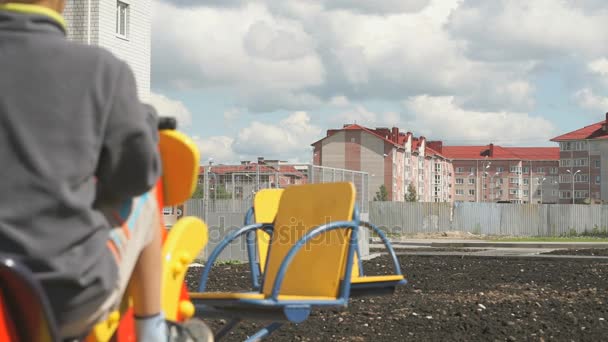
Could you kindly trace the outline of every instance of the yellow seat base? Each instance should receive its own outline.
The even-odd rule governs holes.
[[[351,284],[367,284],[374,283],[395,282],[399,282],[404,280],[406,278],[402,275],[392,275],[388,276],[371,276],[353,277],[351,280]]]
[[[250,292],[244,293],[233,293],[211,292],[205,293],[190,293],[189,295],[191,299],[196,300],[262,300],[267,299],[264,294],[255,292],[255,293]],[[336,297],[308,296],[281,295],[278,296],[279,301],[336,301]]]

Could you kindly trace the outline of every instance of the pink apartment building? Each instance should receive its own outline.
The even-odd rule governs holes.
[[[409,184],[413,184],[419,197],[419,201],[430,202],[450,202],[453,198],[453,168],[450,160],[428,146],[424,137],[416,138],[410,133],[402,133],[398,127],[373,129],[354,124],[344,126],[340,129],[332,129],[327,131],[326,137],[312,144],[314,149],[312,162],[316,165],[367,172],[369,176],[369,198],[373,198],[382,185],[386,187],[390,201],[404,201]]]
[[[565,134],[551,140],[559,143],[559,203],[602,203],[608,200],[608,177],[608,112],[605,120]]]
[[[433,148],[452,160],[455,173],[455,201],[464,202],[498,202],[521,203],[557,203],[558,199],[559,161],[559,148],[531,147],[504,147],[492,144],[481,146],[442,146],[442,142],[429,142]]]

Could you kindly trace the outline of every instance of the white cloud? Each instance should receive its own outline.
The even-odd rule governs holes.
[[[168,116],[176,118],[178,123],[178,127],[187,126],[191,125],[192,119],[192,115],[189,109],[180,101],[168,98],[168,97],[162,94],[151,92],[149,100],[150,104],[154,106],[160,116]]]
[[[465,0],[460,7],[451,14],[447,28],[455,37],[466,41],[469,55],[481,59],[494,61],[501,60],[518,60],[559,58],[565,55],[574,56],[600,56],[608,53],[608,37],[604,34],[608,17],[608,5],[604,2],[603,9],[588,11],[585,5],[576,1],[540,0],[528,1],[494,0]]]
[[[199,148],[201,156],[201,163],[205,164],[210,159],[218,163],[235,163],[239,161],[239,156],[233,151],[232,146],[234,142],[233,138],[225,136],[213,136],[204,138],[194,137],[194,140]]]
[[[287,158],[295,156],[305,158],[310,158],[310,144],[315,140],[321,136],[322,129],[312,124],[310,116],[305,112],[295,112],[279,122],[278,124],[269,124],[256,121],[252,122],[249,126],[240,131],[234,143],[233,147],[236,152],[243,155],[258,156],[263,156],[269,158]]]
[[[417,132],[430,138],[439,139],[461,143],[475,144],[492,142],[506,144],[511,144],[519,142],[524,142],[529,145],[545,143],[556,134],[556,127],[549,120],[524,113],[512,112],[486,112],[465,110],[456,105],[453,97],[448,96],[444,97],[418,96],[405,100],[405,106],[412,113],[412,120],[408,123]]]
[[[588,66],[589,70],[594,73],[601,76],[608,76],[608,59],[606,58],[603,58],[592,61]]]
[[[243,114],[243,110],[238,108],[232,108],[230,109],[225,111],[224,114],[224,119],[229,122],[235,121]]]
[[[349,105],[350,103],[347,97],[346,97],[342,95],[338,96],[335,96],[330,99],[329,103],[331,106],[340,107],[344,107]]]
[[[263,101],[269,98],[281,99],[284,95],[302,99],[301,92],[304,88],[320,85],[324,79],[324,69],[320,60],[311,46],[312,42],[300,23],[286,18],[272,16],[264,5],[255,2],[237,8],[179,7],[156,1],[153,7],[153,54],[153,68],[157,82],[183,87],[200,88],[214,87],[219,88],[228,88],[246,104],[255,107],[257,100]],[[293,103],[288,102],[283,104],[286,108]],[[302,105],[296,101],[295,106]]]
[[[395,14],[409,12],[418,12],[430,4],[430,0],[384,0],[380,1],[360,0],[315,0],[322,3],[327,9],[340,9],[353,11],[368,14]]]
[[[364,126],[374,127],[387,126],[395,126],[399,125],[401,118],[398,113],[392,112],[377,113],[369,110],[364,106],[360,105],[357,105],[345,111],[331,116],[329,123],[334,126],[338,127],[342,127],[343,124],[351,124],[355,123]]]
[[[357,119],[371,123],[390,124],[399,117],[396,113],[367,113],[365,108],[358,106],[369,101],[384,101],[396,105],[404,98],[421,96],[453,98],[453,104],[465,111],[485,113],[526,113],[537,105],[537,87],[542,87],[542,71],[558,72],[563,80],[585,83],[592,73],[605,78],[608,72],[608,35],[604,34],[608,17],[608,3],[601,0],[538,0],[532,1],[488,0],[390,0],[380,1],[358,0],[155,0],[153,26],[153,80],[163,85],[213,91],[230,98],[232,105],[249,112],[312,111],[327,106],[332,109],[339,108],[338,121]],[[580,73],[580,65],[587,65],[590,73]],[[234,117],[228,110],[226,118]],[[568,84],[578,89],[584,86]]]
[[[604,97],[596,95],[590,88],[585,88],[580,90],[575,93],[575,98],[580,106],[587,109],[596,111],[607,112],[608,110],[608,97]]]
[[[223,163],[223,164],[238,163],[242,160],[257,160],[257,157],[264,157],[268,159],[282,159],[294,162],[309,162],[311,157],[311,149],[310,144],[321,137],[322,129],[313,124],[309,115],[305,112],[294,112],[276,124],[272,124],[255,121],[251,122],[248,126],[240,130],[234,138],[226,136],[194,137],[201,152],[203,163],[211,157],[216,164]]]

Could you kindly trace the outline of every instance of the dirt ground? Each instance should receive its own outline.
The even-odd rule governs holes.
[[[554,255],[564,255],[597,256],[608,256],[608,249],[607,249],[588,248],[590,249],[577,249],[561,250],[557,250],[550,252],[543,253],[541,254]]]
[[[494,258],[465,255],[461,256],[400,256],[400,263],[410,282],[391,296],[352,299],[347,310],[315,311],[307,321],[299,325],[288,324],[271,336],[267,341],[600,341],[608,339],[608,261],[597,259],[534,259]],[[249,281],[248,265],[217,265],[209,286],[212,291],[248,290]],[[367,274],[382,274],[390,271],[390,260],[385,255],[364,263]],[[242,325],[226,338],[227,341],[242,341],[261,324],[247,323]],[[192,291],[196,289],[201,268],[191,268],[187,280]],[[225,322],[210,321],[215,330]],[[589,253],[567,251],[564,253]]]

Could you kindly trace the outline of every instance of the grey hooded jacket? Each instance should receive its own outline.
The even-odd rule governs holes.
[[[44,15],[0,11],[0,253],[11,255],[22,260],[33,270],[47,292],[60,325],[89,313],[114,289],[117,276],[117,265],[106,245],[110,226],[97,207],[113,206],[149,190],[158,179],[161,167],[157,149],[156,113],[139,101],[133,74],[127,65],[103,49],[67,41],[62,24]]]

